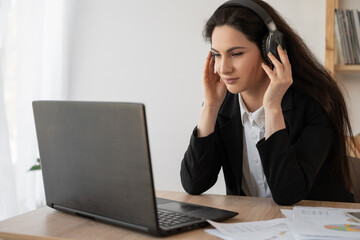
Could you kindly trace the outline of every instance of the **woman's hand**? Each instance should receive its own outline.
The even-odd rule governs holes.
[[[203,72],[203,79],[204,103],[200,116],[200,119],[197,128],[197,133],[198,137],[204,137],[210,134],[214,131],[217,115],[223,101],[224,101],[226,94],[226,87],[224,82],[220,81],[220,75],[214,71],[214,67],[215,63],[213,58],[211,52],[209,52],[206,61]]]
[[[204,100],[204,106],[213,108],[217,108],[219,109],[226,95],[226,87],[224,83],[225,82],[220,81],[220,77],[218,73],[214,71],[215,62],[212,56],[211,52],[210,51],[206,59],[203,72],[203,79],[202,84],[203,82]]]
[[[293,82],[292,76],[291,67],[287,53],[283,50],[280,44],[277,49],[281,62],[270,52],[268,56],[275,68],[272,70],[265,64],[261,64],[264,70],[270,79],[270,83],[264,95],[263,102],[264,108],[268,109],[281,107],[281,101],[287,90]]]
[[[264,109],[265,113],[265,138],[267,139],[274,133],[286,127],[282,111],[281,104],[282,99],[288,89],[293,82],[291,70],[291,66],[286,52],[279,45],[277,49],[279,54],[281,62],[277,60],[273,54],[269,53],[268,55],[274,66],[273,70],[270,69],[268,65],[262,64],[264,70],[270,79],[270,83],[264,95],[263,102]]]

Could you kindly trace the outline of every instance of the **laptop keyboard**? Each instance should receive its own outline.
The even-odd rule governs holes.
[[[176,212],[166,211],[167,210],[158,209],[158,211],[159,223],[161,227],[169,227],[180,224],[194,221],[199,220],[203,220],[200,218],[191,216]]]

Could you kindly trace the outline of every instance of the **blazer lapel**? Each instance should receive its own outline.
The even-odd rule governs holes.
[[[232,94],[228,92],[225,100],[222,107],[219,112],[219,124],[221,131],[222,136],[229,162],[230,167],[231,167],[234,179],[236,179],[237,188],[239,192],[236,194],[240,194],[242,181],[243,149],[243,133],[240,112],[239,102],[237,94]]]

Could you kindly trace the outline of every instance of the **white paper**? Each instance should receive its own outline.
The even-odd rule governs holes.
[[[209,234],[227,240],[285,240],[291,240],[295,239],[300,240],[360,240],[360,223],[353,220],[345,215],[344,211],[360,211],[357,209],[349,209],[314,207],[301,207],[296,206],[291,210],[281,209],[281,212],[287,217],[265,221],[247,222],[228,224],[219,223],[208,220],[209,223],[217,229],[208,229],[204,231]]]
[[[281,240],[292,240],[294,239],[289,231],[285,218],[275,219],[266,221],[246,222],[229,224],[219,223],[208,220],[209,223],[213,226],[221,233],[230,238],[223,238],[223,239],[246,240],[268,240],[272,239]],[[217,232],[211,231],[215,234]]]
[[[356,239],[360,240],[360,223],[353,220],[346,216],[344,212],[347,211],[352,211],[356,209],[323,208],[318,207],[293,207],[293,218],[287,218],[289,227],[292,233],[296,239]]]
[[[293,219],[293,210],[284,209],[280,209],[283,215],[288,219]]]
[[[235,240],[235,239],[228,236],[222,233],[216,229],[208,229],[204,230],[204,231],[209,234],[225,240]]]

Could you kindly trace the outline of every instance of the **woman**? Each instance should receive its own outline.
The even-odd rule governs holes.
[[[344,99],[335,81],[309,50],[301,39],[288,25],[271,6],[261,0],[229,1],[241,6],[234,6],[226,3],[216,10],[207,22],[204,29],[204,36],[211,44],[211,50],[208,54],[204,68],[203,77],[204,102],[201,111],[200,120],[191,137],[190,143],[181,165],[181,178],[184,189],[190,194],[201,194],[213,186],[222,166],[228,195],[243,195],[263,197],[272,197],[276,203],[283,205],[291,205],[303,199],[354,202],[353,196],[349,191],[351,183],[349,176],[349,169],[345,143],[346,135],[353,136]],[[271,17],[279,31],[283,33],[286,43],[286,49],[279,44],[275,52],[262,56],[264,36],[269,35],[269,28],[250,5],[255,2]]]

